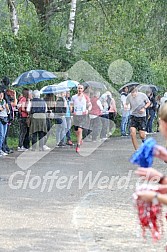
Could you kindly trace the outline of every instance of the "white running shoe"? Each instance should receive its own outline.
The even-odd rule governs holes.
[[[29,149],[27,149],[22,146],[23,147],[18,147],[18,151],[23,152],[23,151],[27,151]]]
[[[44,151],[48,150],[52,149],[51,148],[45,145],[44,144],[43,149]]]
[[[0,153],[1,156],[6,156],[9,155],[1,150]]]

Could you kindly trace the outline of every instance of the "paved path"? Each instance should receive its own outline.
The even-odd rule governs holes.
[[[133,206],[132,197],[137,179],[134,173],[135,167],[129,163],[129,158],[133,152],[133,149],[129,138],[111,138],[106,141],[94,151],[91,143],[85,142],[82,148],[82,155],[76,154],[74,148],[69,147],[60,149],[55,148],[36,163],[29,167],[30,161],[34,160],[42,154],[35,152],[30,152],[21,156],[18,151],[13,154],[0,160],[1,181],[0,182],[0,197],[1,201],[0,210],[0,252],[28,252],[44,251],[51,252],[63,251],[80,252],[101,252],[110,251],[114,252],[125,251],[149,252],[158,251],[156,252],[165,251],[166,235],[166,224],[164,219],[164,236],[158,243],[154,244],[150,238],[145,242],[142,237],[137,221],[136,213]],[[155,160],[155,166],[163,171],[166,169],[166,164],[158,160]],[[154,136],[159,144],[165,144],[159,133]],[[53,172],[55,177],[55,181],[46,180],[47,175],[53,177]],[[11,189],[12,185],[15,189]]]

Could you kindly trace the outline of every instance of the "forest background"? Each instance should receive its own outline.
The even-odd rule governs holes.
[[[23,72],[33,69],[44,69],[55,72],[65,72],[78,61],[82,59],[86,61],[104,77],[112,86],[113,84],[108,75],[108,69],[111,63],[119,59],[122,59],[129,62],[133,68],[133,75],[131,80],[143,83],[153,83],[159,86],[166,87],[167,79],[167,0],[61,0],[0,0],[1,9],[0,14],[0,77],[7,75],[12,81]],[[69,15],[73,12],[73,16]],[[117,83],[121,85],[124,83]]]
[[[111,86],[118,90],[120,86],[124,84],[122,80],[116,86],[108,75],[108,70],[111,63],[121,59],[130,63],[133,69],[133,75],[129,81],[136,81],[140,83],[152,83],[160,87],[161,93],[165,92],[167,80],[167,0],[0,0],[1,7],[0,12],[0,79],[4,76],[8,76],[12,82],[23,72],[33,69],[43,69],[54,72],[65,72],[81,59],[88,62],[103,78],[109,82]],[[47,84],[42,82],[36,87],[40,88]],[[61,76],[54,83],[66,78]]]

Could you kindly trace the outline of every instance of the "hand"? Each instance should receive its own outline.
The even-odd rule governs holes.
[[[157,145],[156,146],[154,150],[154,156],[162,160],[167,162],[167,149],[161,146]]]
[[[16,91],[14,90],[13,89],[14,99],[16,99]]]
[[[141,177],[142,175],[143,179],[150,181],[151,179],[151,181],[155,181],[156,179],[157,183],[163,175],[163,174],[157,171],[156,169],[152,168],[138,168],[135,172],[135,174],[139,175]]]
[[[139,198],[140,199],[147,202],[151,202],[155,196],[157,194],[153,191],[141,191],[136,193]]]
[[[139,110],[139,114],[140,112],[141,114],[145,112],[145,108],[143,108]]]

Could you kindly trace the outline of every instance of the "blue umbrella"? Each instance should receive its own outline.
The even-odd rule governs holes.
[[[66,87],[66,88],[59,85],[54,85],[56,84],[52,85],[44,86],[40,91],[41,94],[55,94],[63,92],[66,92],[70,90],[70,89]]]
[[[59,85],[66,88],[73,88],[78,86],[79,82],[72,80],[67,80],[65,81],[64,81],[58,84]]]
[[[35,84],[42,81],[50,80],[56,78],[57,78],[57,76],[51,72],[44,70],[31,70],[26,72],[25,72],[20,75],[12,84],[12,86],[19,86],[29,84]]]

